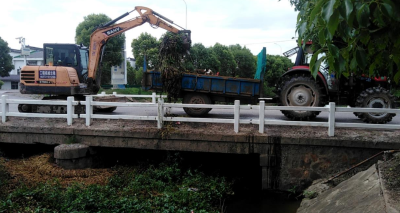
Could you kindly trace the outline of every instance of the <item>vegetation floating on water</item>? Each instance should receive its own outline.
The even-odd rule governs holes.
[[[176,34],[168,32],[165,35],[160,45],[159,54],[159,63],[158,67],[161,73],[161,77],[163,86],[163,91],[168,93],[168,102],[171,102],[171,100],[176,101],[180,94],[181,86],[181,82],[182,76],[185,71],[183,62],[186,51],[183,40],[181,34]]]

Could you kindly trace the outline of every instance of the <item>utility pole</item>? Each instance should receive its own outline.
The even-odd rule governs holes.
[[[185,27],[187,30],[187,4],[185,0],[183,0],[185,4],[186,8],[186,27]]]
[[[27,64],[26,55],[28,54],[29,56],[30,52],[29,50],[28,53],[26,52],[25,39],[24,37],[19,37],[15,39],[18,39],[20,44],[21,44],[21,55],[25,56],[24,57],[24,66],[28,65]]]

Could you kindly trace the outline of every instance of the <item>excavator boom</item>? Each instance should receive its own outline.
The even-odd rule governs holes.
[[[92,34],[90,40],[90,50],[89,57],[88,72],[87,85],[89,89],[93,88],[94,93],[100,87],[100,79],[96,76],[101,55],[102,49],[109,39],[113,37],[121,34],[126,31],[141,25],[147,22],[151,25],[156,27],[160,27],[168,31],[175,33],[183,33],[184,38],[184,43],[187,48],[190,48],[190,30],[180,30],[171,25],[175,24],[169,19],[163,16],[147,7],[137,6],[135,9],[122,15],[115,19],[97,28]],[[138,17],[116,24],[115,23],[119,20],[129,15],[129,14],[136,10],[139,14]]]
[[[81,45],[72,44],[48,43],[44,44],[43,56],[45,64],[39,66],[29,65],[25,66],[21,69],[20,86],[20,92],[23,94],[47,94],[46,99],[51,100],[65,100],[67,96],[73,95],[79,101],[84,100],[84,95],[96,94],[100,87],[101,72],[99,71],[98,66],[105,45],[109,39],[131,29],[141,25],[147,22],[154,27],[160,27],[174,33],[182,33],[183,40],[186,48],[190,48],[190,31],[180,27],[167,18],[146,7],[135,7],[135,9],[122,15],[115,19],[98,27],[91,35],[89,49]],[[20,112],[29,113],[65,113],[64,106],[20,104],[18,108]],[[118,21],[132,13],[133,11],[137,11],[140,15],[130,20],[118,23]],[[78,110],[79,106],[76,106],[76,113],[83,113],[84,109]],[[180,30],[172,25],[178,26]],[[116,109],[113,106],[112,110]]]

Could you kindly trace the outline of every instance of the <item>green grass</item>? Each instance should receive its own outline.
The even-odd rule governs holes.
[[[104,185],[93,184],[85,186],[79,183],[75,183],[64,188],[56,180],[40,184],[33,187],[28,187],[22,184],[16,188],[9,194],[0,198],[0,212],[167,212],[178,212],[187,213],[192,211],[197,212],[219,212],[220,208],[220,201],[224,199],[231,190],[232,184],[223,177],[215,176],[208,176],[198,171],[192,170],[182,170],[176,159],[172,159],[158,165],[147,165],[141,168],[121,167],[115,168],[116,174],[109,179],[108,184]]]

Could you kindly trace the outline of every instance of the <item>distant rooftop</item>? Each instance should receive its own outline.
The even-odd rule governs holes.
[[[42,50],[40,51],[31,51],[30,55],[26,57],[28,58],[26,59],[33,58],[43,58],[43,52]],[[13,57],[15,58],[23,58],[23,56],[19,55],[17,56]]]
[[[20,79],[20,75],[9,75],[11,76],[1,77],[0,76],[0,80],[5,81],[19,81]]]
[[[35,47],[27,45],[26,44],[26,48],[29,48],[31,51],[31,55],[33,50],[33,52],[38,51],[43,51],[43,48]],[[14,53],[21,53],[21,49],[16,49],[10,48],[10,51]],[[40,57],[42,57],[41,55]],[[36,56],[35,58],[37,58]]]

